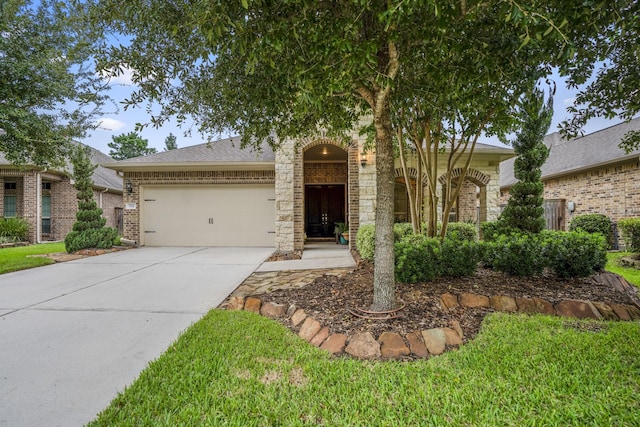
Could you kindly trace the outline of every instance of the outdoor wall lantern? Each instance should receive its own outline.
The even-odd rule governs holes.
[[[361,153],[360,164],[363,169],[367,164],[367,156],[365,152],[363,152]]]
[[[127,179],[125,183],[127,193],[132,193],[133,191],[132,185],[131,181]]]

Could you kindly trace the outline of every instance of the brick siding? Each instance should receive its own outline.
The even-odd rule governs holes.
[[[640,162],[637,160],[579,173],[556,178],[543,180],[545,186],[544,199],[561,199],[575,202],[575,211],[570,213],[566,202],[565,217],[570,220],[564,222],[567,229],[571,218],[580,215],[594,213],[604,214],[614,221],[630,217],[640,217]],[[506,204],[509,197],[508,188],[503,188],[501,192],[501,204]]]

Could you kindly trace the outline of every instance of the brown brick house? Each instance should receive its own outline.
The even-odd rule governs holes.
[[[300,141],[284,141],[275,153],[265,144],[257,151],[239,148],[240,138],[232,138],[121,161],[105,165],[124,174],[124,237],[143,245],[222,246],[257,246],[274,247],[276,252],[303,252],[305,238],[333,238],[335,222],[348,222],[352,245],[360,225],[375,222],[376,178],[375,154],[363,150],[365,138],[354,132],[348,146],[322,136]],[[460,220],[472,217],[481,220],[496,219],[499,209],[498,201],[499,193],[498,166],[500,161],[513,156],[512,149],[481,145],[476,150],[456,210]],[[395,208],[397,220],[406,220],[406,193],[399,164],[396,171],[398,195]],[[413,183],[425,181],[426,177],[415,177],[415,168],[410,165]]]
[[[48,170],[29,165],[18,167],[11,165],[0,152],[0,217],[22,217],[29,223],[29,241],[36,242],[62,240],[71,229],[74,222],[77,209],[77,193],[67,172],[63,170]],[[107,226],[121,229],[122,201],[122,178],[114,171],[98,166],[93,175],[94,198],[103,211],[103,215],[107,220]],[[112,158],[95,149],[91,149],[91,157],[94,164],[113,162]],[[72,172],[72,166],[68,165],[66,169]]]
[[[607,215],[614,221],[624,218],[640,216],[640,149],[627,153],[618,146],[623,136],[630,130],[640,130],[640,117],[629,122],[621,123],[581,137],[567,141],[555,133],[545,136],[545,143],[550,149],[549,158],[542,168],[542,178],[544,183],[545,213],[548,229],[567,230],[572,218],[578,215],[596,213]],[[513,172],[514,158],[500,163],[500,180],[501,204],[506,204],[509,196],[509,188],[517,182]]]

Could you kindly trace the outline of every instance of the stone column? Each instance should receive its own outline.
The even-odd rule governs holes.
[[[294,190],[295,185],[294,172],[295,148],[295,141],[287,140],[282,143],[280,147],[276,152],[275,171],[275,195],[276,199],[275,206],[276,213],[275,238],[276,251],[282,253],[292,252],[295,251],[295,235]]]

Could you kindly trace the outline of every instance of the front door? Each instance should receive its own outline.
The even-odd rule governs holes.
[[[305,195],[306,219],[306,233],[308,237],[334,237],[335,222],[345,222],[345,190],[344,185],[307,185]]]

